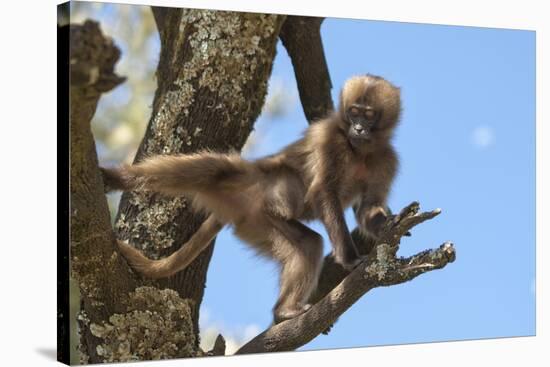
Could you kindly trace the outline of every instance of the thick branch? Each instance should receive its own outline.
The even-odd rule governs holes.
[[[377,287],[394,285],[406,282],[428,271],[440,269],[455,260],[455,252],[452,243],[445,243],[437,249],[424,251],[408,258],[396,258],[395,254],[398,248],[401,237],[413,227],[439,214],[440,210],[418,214],[418,203],[413,203],[407,207],[398,215],[387,221],[383,234],[376,244],[376,256],[371,257],[346,276],[342,281],[307,312],[295,318],[270,327],[240,349],[236,354],[257,353],[293,350],[307,343],[331,326],[337,319],[341,315],[363,295],[370,290]]]
[[[110,39],[103,36],[96,22],[87,21],[82,25],[70,25],[70,141],[70,247],[72,276],[77,280],[80,288],[83,311],[87,314],[88,321],[97,323],[104,320],[113,313],[121,311],[120,300],[135,284],[126,264],[114,251],[115,237],[110,224],[110,216],[99,170],[95,145],[90,127],[90,122],[95,112],[100,95],[125,80],[114,73],[114,66],[119,57],[120,52]],[[83,345],[91,362],[99,362],[95,347],[97,340],[83,327]],[[59,31],[66,31],[69,26],[65,26]]]
[[[303,108],[306,118],[310,123],[318,119],[325,117],[329,111],[333,109],[333,105],[330,91],[332,87],[323,48],[320,32],[320,27],[324,18],[296,16],[288,16],[284,23],[279,36],[291,59],[295,74],[300,97]]]
[[[114,65],[119,57],[119,51],[112,41],[102,35],[97,22],[87,21],[82,25],[71,25],[70,52],[71,73],[70,86],[70,104],[71,164],[70,170],[71,216],[71,255],[73,276],[78,280],[84,297],[93,303],[102,303],[112,311],[120,290],[116,289],[115,282],[105,281],[111,278],[124,277],[129,273],[124,261],[113,261],[121,267],[115,273],[109,274],[106,265],[113,254],[115,238],[110,223],[110,216],[99,170],[96,151],[90,124],[101,94],[113,88],[125,79],[114,74]]]

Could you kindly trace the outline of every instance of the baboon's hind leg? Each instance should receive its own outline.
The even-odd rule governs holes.
[[[280,291],[277,303],[274,308],[274,322],[278,323],[284,320],[293,318],[308,310],[310,306],[307,301],[316,287],[322,263],[322,255],[323,251],[322,236],[296,220],[276,220],[272,223],[275,228],[273,242],[273,256],[281,262],[280,285]]]

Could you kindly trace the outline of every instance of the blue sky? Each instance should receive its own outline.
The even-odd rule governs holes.
[[[403,240],[399,255],[407,256],[450,240],[456,244],[457,260],[443,269],[425,274],[411,282],[369,292],[344,314],[328,336],[320,335],[301,350],[529,335],[535,334],[535,33],[525,31],[358,20],[326,19],[322,27],[324,46],[333,85],[333,97],[336,102],[340,86],[352,75],[370,73],[384,77],[402,88],[403,117],[394,142],[401,159],[401,168],[388,203],[396,211],[416,199],[424,209],[443,208],[440,216],[414,229],[411,237]],[[278,288],[276,267],[256,255],[225,229],[218,237],[208,276],[201,312],[203,328],[215,326],[226,336],[241,339],[269,326]],[[300,104],[288,102],[288,113],[278,118],[260,117],[256,125],[258,144],[246,155],[251,158],[273,153],[298,138],[307,126]],[[283,85],[287,96],[297,96],[293,70],[285,49],[279,43],[270,86]],[[313,228],[323,234],[327,254],[331,246],[320,223],[310,223]],[[103,22],[112,22],[109,8],[95,15]],[[349,210],[346,215],[350,228],[356,225]]]
[[[419,200],[423,209],[443,208],[439,217],[414,229],[411,238],[403,240],[399,255],[407,256],[450,240],[456,244],[457,260],[444,269],[426,274],[409,283],[370,291],[342,316],[328,337],[320,335],[301,350],[528,335],[535,333],[535,33],[525,31],[339,19],[327,19],[322,26],[324,46],[333,84],[333,99],[337,100],[338,89],[349,76],[368,72],[383,76],[402,88],[403,117],[395,139],[395,146],[401,157],[401,168],[390,197],[390,205],[395,211],[414,200]],[[226,229],[218,238],[209,273],[203,308],[207,310],[209,323],[215,321],[228,330],[237,330],[251,324],[264,328],[271,322],[270,310],[277,296],[276,267],[256,257]],[[254,157],[272,153],[299,137],[306,124],[300,104],[296,103],[286,115],[276,120],[260,118],[256,126],[262,142],[249,156]],[[279,45],[272,76],[293,89],[288,93],[297,95],[292,67],[286,51]],[[329,251],[328,239],[321,225],[313,223],[313,227],[325,236],[325,252]],[[356,224],[349,210],[346,216],[351,227]]]

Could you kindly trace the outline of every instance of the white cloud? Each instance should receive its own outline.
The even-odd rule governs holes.
[[[259,334],[262,330],[257,324],[250,324],[245,326],[233,327],[228,327],[219,322],[212,320],[210,313],[207,309],[202,308],[199,322],[200,326],[200,336],[201,340],[200,345],[201,349],[206,352],[212,349],[217,336],[220,334],[224,337],[226,344],[226,348],[225,355],[233,355],[239,348]]]
[[[488,126],[483,125],[476,127],[473,131],[471,136],[471,140],[474,145],[479,148],[484,149],[489,147],[495,143],[495,136],[494,129]]]
[[[209,310],[203,307],[202,309],[201,307],[199,318],[199,324],[202,325],[206,325],[209,323],[210,319],[210,314]]]
[[[258,325],[254,324],[250,324],[244,328],[243,335],[243,340],[246,342],[250,341],[253,338],[258,335],[262,331]]]
[[[262,114],[269,119],[278,118],[283,116],[293,109],[299,101],[299,96],[295,85],[291,83],[287,83],[282,77],[272,76],[269,82],[268,94],[267,94],[265,103],[262,109]]]

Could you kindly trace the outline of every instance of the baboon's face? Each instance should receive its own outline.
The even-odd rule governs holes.
[[[341,96],[340,107],[341,118],[344,123],[343,127],[347,132],[348,137],[352,145],[358,147],[364,146],[380,140],[389,138],[393,129],[398,122],[400,111],[400,90],[384,79],[376,76],[366,75],[367,76],[355,77],[347,81],[342,90]]]

